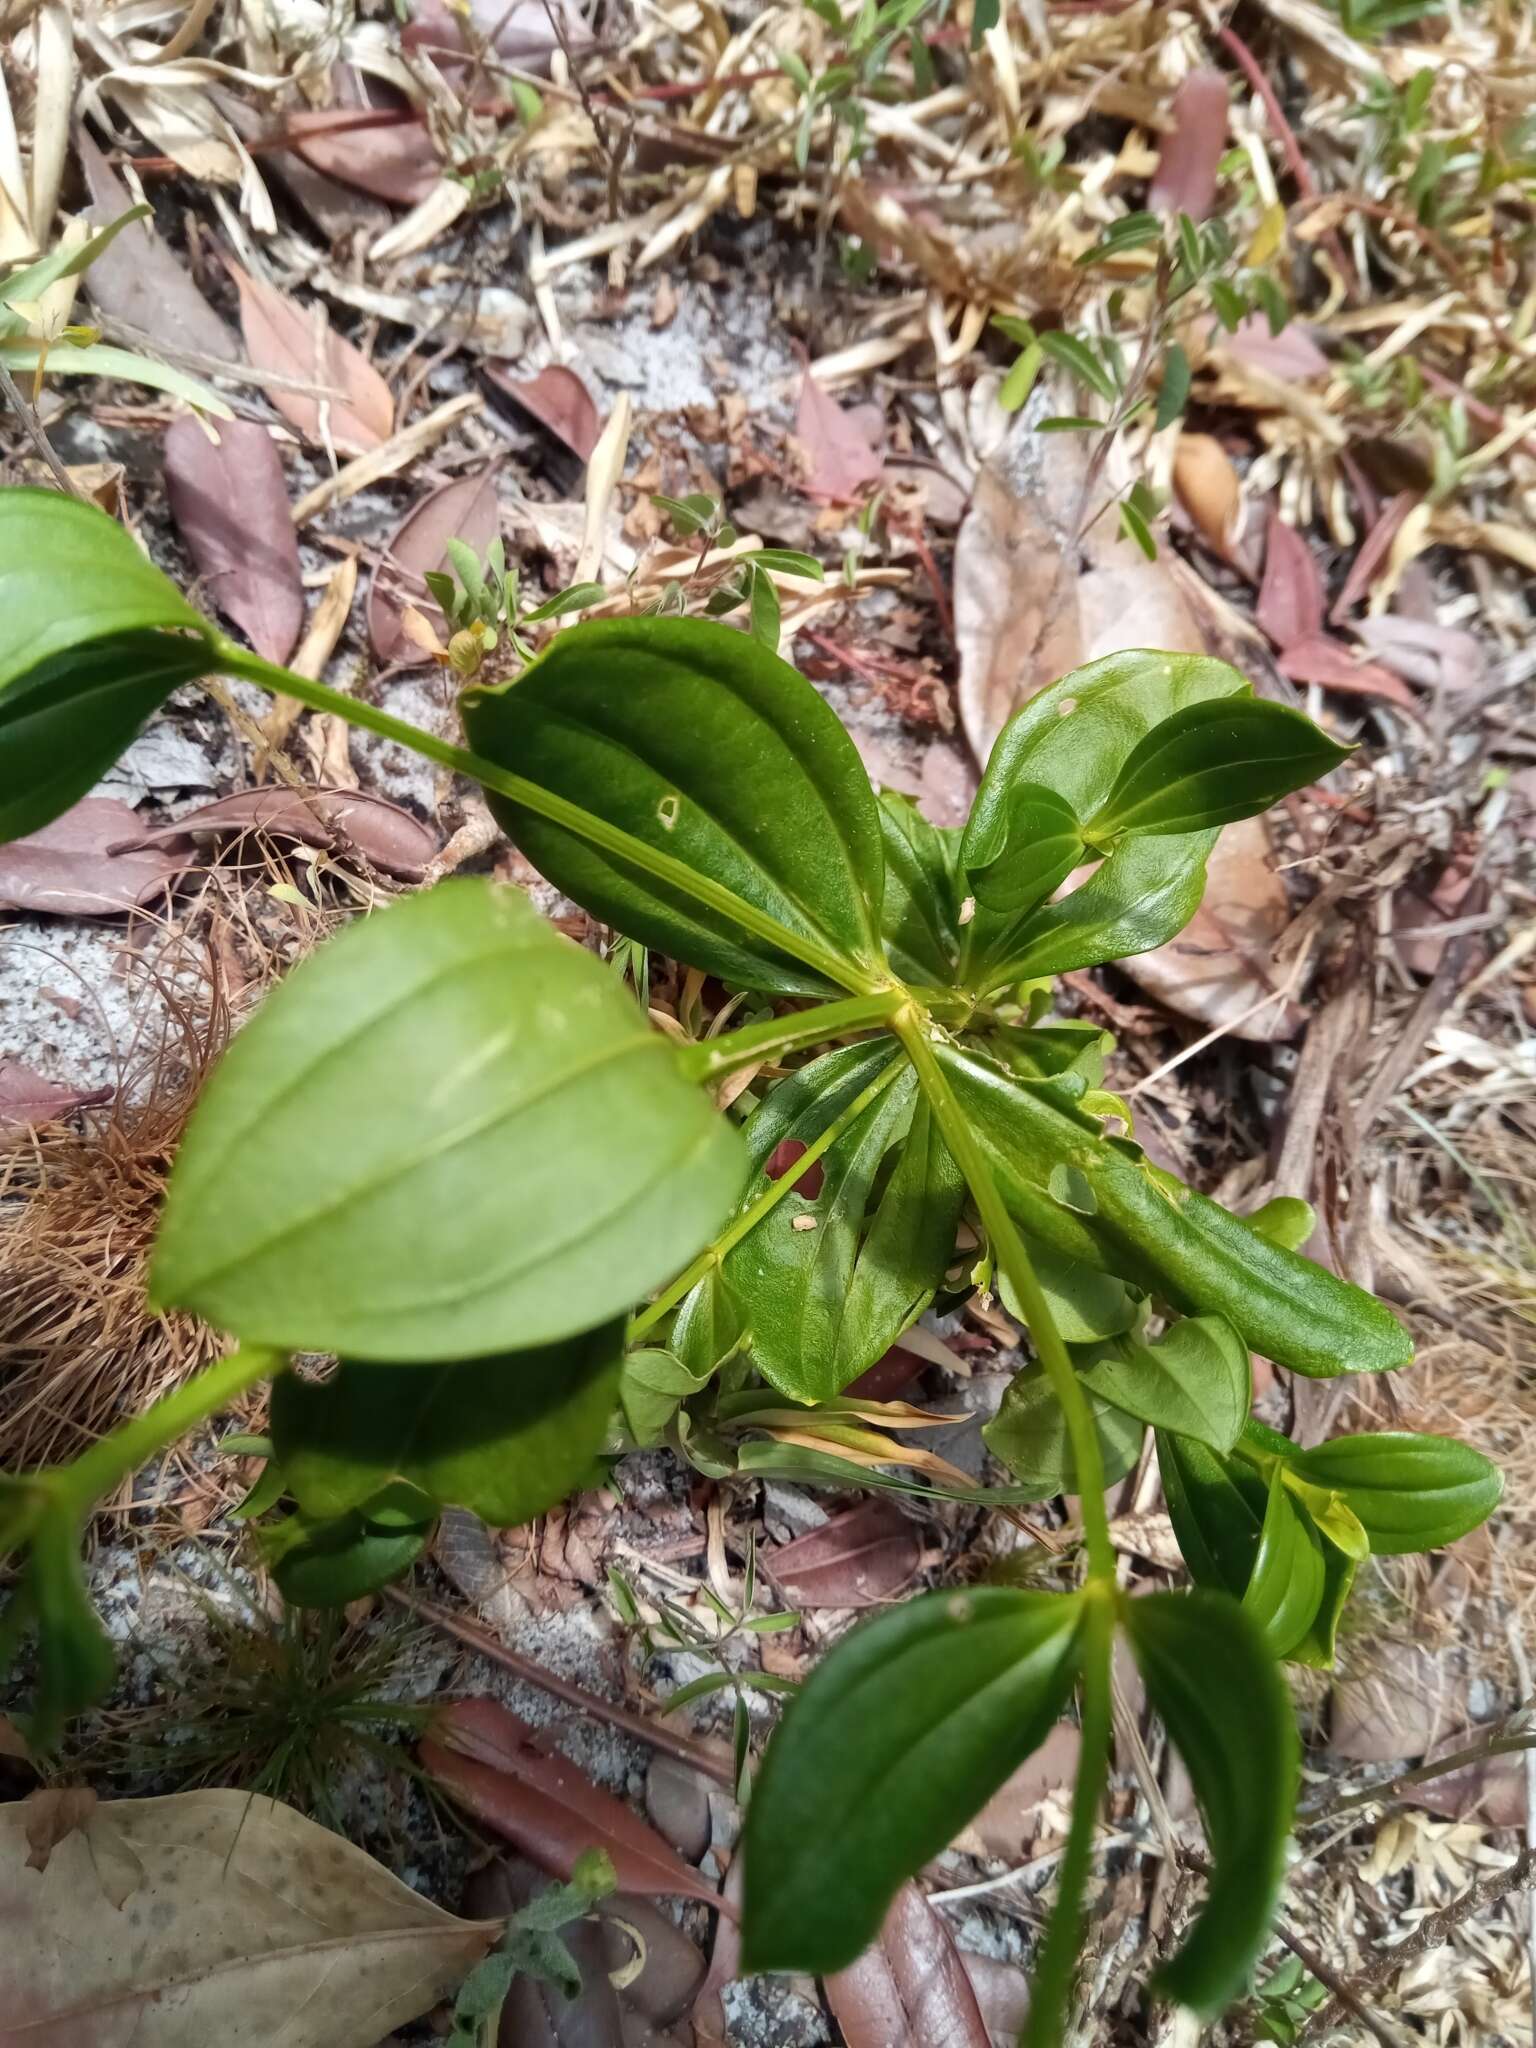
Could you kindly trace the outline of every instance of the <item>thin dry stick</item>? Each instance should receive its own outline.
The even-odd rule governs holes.
[[[1364,1787],[1301,1810],[1297,1816],[1298,1825],[1316,1825],[1355,1809],[1392,1800],[1402,1789],[1473,1766],[1495,1756],[1536,1750],[1536,1732],[1522,1733],[1513,1732],[1495,1735],[1436,1760],[1398,1774],[1375,1785]]]
[[[668,1755],[735,1792],[735,1774],[730,1761],[686,1737],[617,1704],[605,1701],[505,1646],[484,1629],[436,1605],[391,1586],[384,1589],[386,1596],[415,1616],[433,1625],[527,1682],[563,1700],[578,1710],[626,1733],[641,1742]]]
[[[20,390],[8,366],[0,361],[0,390],[16,413],[29,440],[50,471],[60,490],[67,495],[82,499],[84,494],[69,475],[50,443],[35,409]]]

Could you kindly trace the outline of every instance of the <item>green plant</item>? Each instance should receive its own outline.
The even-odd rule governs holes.
[[[671,1440],[706,1469],[872,1480],[894,1461],[936,1475],[887,1436],[916,1416],[843,1393],[937,1295],[994,1272],[1034,1348],[990,1434],[1017,1481],[1001,1498],[1081,1497],[1081,1582],[1065,1593],[999,1586],[924,1596],[857,1629],[815,1670],[770,1743],[748,1814],[747,1967],[836,1969],[873,1937],[887,1904],[1078,1698],[1084,1740],[1058,1899],[1039,1957],[1030,2040],[1060,2039],[1108,1754],[1112,1644],[1123,1631],[1197,1792],[1215,1863],[1209,1901],[1160,1985],[1204,2013],[1240,1991],[1265,1938],[1292,1808],[1298,1744],[1280,1658],[1324,1659],[1358,1558],[1447,1541],[1492,1511],[1501,1481],[1489,1462],[1452,1440],[1388,1433],[1301,1450],[1249,1419],[1249,1351],[1311,1377],[1403,1366],[1411,1341],[1384,1306],[1297,1253],[1312,1224],[1304,1203],[1279,1200],[1246,1222],[1151,1164],[1103,1077],[1103,1034],[1050,1014],[1050,977],[1161,945],[1194,915],[1218,831],[1334,767],[1348,751],[1208,658],[1140,651],[1098,660],[1039,694],[1003,732],[964,830],[936,831],[903,799],[876,795],[838,718],[799,675],[749,636],[703,620],[628,617],[571,627],[514,680],[462,694],[469,752],[257,657],[202,619],[103,514],[46,492],[0,492],[0,834],[30,833],[81,796],[177,683],[214,671],[294,695],[480,780],[498,817],[543,875],[632,940],[750,994],[762,1014],[736,1031],[682,1045],[653,1032],[614,972],[541,921],[515,892],[455,879],[351,926],[294,971],[235,1040],[204,1088],[173,1169],[151,1278],[154,1303],[200,1313],[240,1347],[72,1463],[0,1482],[0,1550],[23,1554],[3,1633],[37,1632],[36,1742],[110,1686],[113,1663],[80,1574],[80,1532],[98,1498],[253,1382],[273,1378],[272,1465],[260,1501],[296,1504],[272,1543],[276,1578],[294,1601],[341,1601],[404,1568],[448,1502],[504,1524],[532,1517],[600,1470],[618,1410],[627,1441]],[[1129,1598],[1119,1586],[1103,1491],[1151,1428],[1196,1591]],[[736,1070],[782,1071],[735,1126],[708,1092]],[[297,1352],[336,1353],[328,1381],[293,1374]],[[983,1248],[955,1259],[963,1215]]]
[[[79,239],[69,234],[45,255],[0,277],[0,363],[10,372],[28,375],[39,389],[45,373],[120,378],[167,391],[220,418],[232,418],[231,410],[205,384],[172,367],[120,348],[100,344],[96,329],[67,323],[72,284],[123,229],[149,215],[150,207],[142,204],[127,211],[96,233]]]

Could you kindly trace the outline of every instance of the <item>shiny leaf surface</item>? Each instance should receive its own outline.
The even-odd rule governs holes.
[[[1178,1320],[1161,1338],[1149,1344],[1123,1338],[1100,1346],[1098,1355],[1083,1368],[1083,1379],[1100,1396],[1156,1428],[1173,1431],[1223,1452],[1232,1448],[1243,1430],[1251,1399],[1250,1361],[1245,1347],[1225,1318],[1206,1317]]]
[[[981,1431],[987,1446],[1029,1491],[1029,1498],[1039,1500],[1078,1490],[1076,1471],[1063,1410],[1042,1367],[1034,1363],[1022,1369],[1009,1384],[998,1413]],[[1134,1467],[1141,1448],[1145,1425],[1092,1393],[1087,1398],[1097,1432],[1106,1485],[1114,1484]]]
[[[1452,1541],[1480,1525],[1496,1508],[1503,1494],[1503,1473],[1482,1454],[1455,1439],[1404,1432],[1383,1432],[1337,1438],[1314,1449],[1293,1451],[1287,1459],[1288,1469],[1311,1486],[1336,1491],[1365,1528],[1373,1552],[1387,1554],[1430,1550]]]
[[[998,1588],[926,1595],[855,1629],[822,1660],[790,1706],[768,1748],[753,1795],[746,1834],[745,1969],[828,1972],[849,1965],[875,1937],[900,1884],[939,1852],[1043,1738],[1066,1704],[1075,1674],[1080,1605],[1071,1597]]]
[[[1210,699],[1184,707],[1155,728],[1132,752],[1091,828],[1097,834],[1129,833],[1162,836],[1209,830],[1262,812],[1286,794],[1321,777],[1347,757],[1351,749],[1336,744],[1309,719],[1291,708],[1249,695]]]

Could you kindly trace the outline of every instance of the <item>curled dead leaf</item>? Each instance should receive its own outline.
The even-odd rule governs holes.
[[[327,850],[353,848],[374,866],[404,881],[419,881],[439,848],[438,835],[401,807],[384,798],[360,790],[277,786],[238,792],[185,814],[173,827],[143,835],[136,844],[150,847],[164,838],[179,839],[188,834],[269,836]]]
[[[190,863],[192,844],[177,827],[146,841],[139,818],[130,806],[115,798],[87,797],[38,832],[0,847],[0,909],[76,917],[114,916],[142,907],[157,899]]]
[[[584,463],[589,462],[601,436],[603,423],[591,394],[579,376],[565,365],[548,365],[530,378],[514,378],[503,363],[489,362],[483,367],[490,383],[553,434]]]
[[[1180,435],[1173,462],[1173,487],[1190,518],[1210,546],[1223,557],[1229,556],[1241,533],[1243,518],[1242,487],[1236,469],[1220,442],[1208,434],[1185,432]]]
[[[695,1898],[730,1913],[731,1907],[699,1872],[685,1865],[659,1834],[612,1794],[597,1785],[566,1757],[538,1746],[533,1728],[491,1700],[471,1699],[454,1703],[434,1717],[431,1734],[421,1743],[421,1760],[438,1785],[482,1822],[506,1837],[521,1853],[552,1875],[567,1879],[584,1850],[601,1847],[612,1860],[620,1888],[647,1896],[674,1895]]]
[[[61,1120],[80,1108],[96,1106],[112,1099],[112,1087],[82,1089],[50,1080],[15,1059],[0,1056],[0,1125],[36,1125]],[[24,1747],[20,1752],[7,1746],[8,1740],[22,1740],[8,1721],[0,1727],[0,1755],[28,1755]]]

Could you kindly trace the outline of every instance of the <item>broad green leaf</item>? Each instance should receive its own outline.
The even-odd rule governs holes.
[[[968,834],[998,831],[997,814],[1006,811],[1009,790],[1021,783],[1038,784],[1056,792],[1083,818],[1099,810],[1133,751],[1156,726],[1189,704],[1246,693],[1250,685],[1226,663],[1205,656],[1137,650],[1108,655],[1069,673],[1030,699],[1012,718],[996,741],[974,803]]]
[[[1317,1611],[1305,1634],[1288,1650],[1289,1661],[1320,1669],[1330,1669],[1334,1664],[1338,1626],[1357,1572],[1357,1559],[1346,1554],[1325,1538],[1322,1544],[1324,1583]]]
[[[1260,813],[1284,795],[1314,781],[1347,758],[1352,749],[1338,745],[1302,713],[1246,693],[1192,704],[1171,715],[1133,750],[1091,828],[1096,837],[1124,833],[1164,836],[1203,832]]]
[[[1286,1657],[1314,1626],[1324,1595],[1326,1578],[1324,1544],[1309,1516],[1286,1488],[1282,1471],[1277,1469],[1272,1478],[1254,1566],[1242,1603],[1277,1656]]]
[[[873,1941],[898,1887],[941,1850],[1042,1740],[1066,1704],[1075,1677],[1082,1606],[1072,1597],[1002,1588],[975,1588],[923,1596],[856,1628],[822,1659],[787,1710],[767,1750],[750,1805],[745,1836],[744,1969],[824,1973],[845,1967]]]
[[[688,1371],[702,1383],[739,1350],[747,1335],[741,1311],[717,1264],[690,1291],[679,1307],[669,1336],[670,1349]]]
[[[466,731],[477,752],[593,813],[732,892],[795,933],[849,962],[878,971],[883,862],[878,812],[867,773],[836,715],[796,671],[743,633],[705,621],[650,618],[593,621],[570,629],[512,682],[469,690],[461,701]],[[669,883],[492,793],[491,808],[542,873],[591,912],[649,946],[760,991],[821,993],[829,986],[817,973]]]
[[[989,1450],[1029,1489],[1029,1497],[1039,1501],[1078,1490],[1076,1469],[1063,1411],[1041,1366],[1034,1363],[1025,1366],[1009,1384],[997,1415],[981,1431]],[[1086,1397],[1097,1432],[1106,1485],[1113,1485],[1135,1466],[1145,1432],[1142,1423],[1090,1392]]]
[[[910,1068],[905,1070],[860,1113],[821,1158],[815,1197],[795,1189],[747,1233],[724,1259],[721,1272],[747,1326],[753,1363],[772,1386],[802,1402],[831,1398],[877,1360],[929,1302],[951,1257],[964,1187]],[[770,1184],[765,1170],[785,1140],[809,1145],[901,1054],[887,1040],[826,1053],[781,1082],[749,1120],[744,1132],[754,1170],[744,1191],[743,1208],[758,1199]]]
[[[1178,1545],[1196,1584],[1243,1598],[1252,1577],[1268,1506],[1266,1483],[1249,1465],[1214,1451],[1199,1442],[1160,1429],[1155,1439],[1164,1494]]]
[[[1122,1280],[1098,1268],[1026,1239],[1026,1246],[1058,1332],[1068,1344],[1091,1344],[1117,1337],[1130,1329],[1137,1315],[1138,1299]],[[998,1272],[998,1288],[1008,1313],[1022,1323],[1028,1321],[1006,1274]]]
[[[773,1439],[751,1439],[741,1444],[738,1457],[731,1468],[745,1474],[776,1477],[799,1483],[843,1489],[891,1491],[915,1498],[951,1501],[973,1506],[994,1507],[1026,1505],[1042,1497],[1032,1486],[962,1486],[931,1479],[922,1481],[844,1458],[832,1450],[822,1451]]]
[[[1409,1334],[1382,1304],[1315,1264],[1259,1235],[1215,1203],[1150,1165],[1134,1144],[1104,1136],[1101,1126],[1049,1083],[1023,1086],[974,1052],[942,1042],[934,1050],[1018,1224],[1029,1236],[1061,1254],[1110,1271],[1190,1316],[1225,1315],[1249,1349],[1293,1370],[1320,1377],[1401,1366],[1413,1355]],[[1077,1169],[1093,1189],[1096,1213],[1086,1216],[1051,1195],[1051,1177],[1058,1165]]]
[[[1251,1401],[1250,1355],[1229,1323],[1219,1316],[1180,1319],[1159,1339],[1149,1345],[1124,1336],[1098,1347],[1098,1355],[1082,1369],[1085,1382],[1100,1396],[1157,1429],[1170,1430],[1221,1451],[1229,1451],[1241,1435]]]
[[[1086,856],[1080,822],[1070,803],[1050,789],[1034,783],[1014,782],[1009,786],[1004,804],[989,809],[984,825],[977,829],[974,817],[963,835],[959,856],[977,903],[994,912],[1020,913],[1045,900]]]
[[[128,534],[96,507],[50,490],[0,489],[0,840],[35,832],[88,792],[173,689],[213,665],[205,637],[213,631],[148,560]]]
[[[1365,1528],[1372,1551],[1381,1555],[1425,1551],[1447,1544],[1480,1525],[1496,1508],[1503,1494],[1503,1476],[1498,1467],[1476,1450],[1452,1438],[1405,1432],[1381,1432],[1342,1437],[1309,1450],[1292,1450],[1287,1461],[1289,1471],[1313,1486],[1336,1491]]]
[[[908,797],[883,789],[878,798],[885,863],[885,887],[882,908],[882,929],[887,955],[895,972],[910,984],[947,986],[952,980],[957,952],[961,895],[957,870],[958,832],[933,827]]]
[[[994,941],[988,948],[989,971],[977,978],[987,986],[1050,976],[1147,952],[1177,936],[1198,910],[1205,888],[1206,863],[1217,834],[1208,831],[1171,839],[1125,838],[1082,884],[1059,901],[1047,904],[1013,925],[1007,938]]]
[[[393,1479],[407,1480],[441,1505],[466,1507],[495,1527],[526,1523],[590,1480],[604,1442],[616,1392],[623,1326],[613,1322],[541,1350],[428,1366],[376,1365],[347,1360],[323,1383],[284,1374],[273,1387],[271,1413],[274,1452],[290,1492],[306,1514],[332,1517],[361,1506]]]
[[[540,919],[519,892],[467,879],[447,882],[352,925],[293,970],[233,1042],[203,1090],[174,1165],[151,1278],[158,1304],[190,1308],[247,1340],[413,1366],[547,1344],[608,1320],[676,1271],[708,1238],[740,1188],[740,1138],[680,1072],[673,1055],[611,972]]]
[[[1071,1076],[1080,1078],[1086,1087],[1097,1087],[1103,1082],[1107,1052],[1114,1046],[1111,1035],[1090,1021],[1074,1019],[1027,1027],[999,1027],[994,1036],[995,1045],[1005,1064],[1028,1079],[1062,1079]]]
[[[1198,1591],[1186,1594],[1154,1594],[1123,1602],[1122,1617],[1153,1708],[1159,1714],[1189,1773],[1210,1847],[1213,1871],[1207,1903],[1179,1953],[1160,1971],[1159,1988],[1208,2019],[1243,1991],[1267,1939],[1282,1880],[1299,1767],[1299,1746],[1292,1703],[1278,1666],[1251,1617],[1225,1594]]]
[[[641,1349],[628,1353],[622,1361],[619,1380],[619,1404],[624,1426],[636,1448],[654,1448],[664,1440],[667,1427],[682,1402],[699,1393],[708,1381],[708,1372],[696,1373],[670,1352],[657,1349]]]
[[[357,1508],[330,1520],[297,1514],[258,1530],[260,1544],[278,1589],[289,1604],[302,1607],[342,1606],[382,1587],[408,1570],[426,1546],[438,1514],[435,1502],[406,1483],[394,1482]]]
[[[86,376],[110,378],[162,390],[221,420],[235,417],[229,405],[200,380],[172,366],[125,349],[93,343],[70,345],[61,340],[48,344],[30,340],[0,341],[0,359],[14,372],[30,378],[40,370],[47,376]]]

